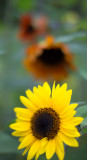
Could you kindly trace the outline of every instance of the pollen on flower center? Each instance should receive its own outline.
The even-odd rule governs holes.
[[[62,62],[63,60],[64,62],[64,54],[60,48],[51,48],[49,49],[43,49],[43,50],[42,54],[38,57],[38,59],[47,65],[56,65]]]
[[[45,137],[47,137],[49,139],[53,139],[56,135],[58,133],[59,127],[59,117],[58,115],[53,109],[49,108],[43,108],[45,109],[41,109],[36,112],[33,116],[31,120],[31,129],[33,134],[36,138],[41,139]]]

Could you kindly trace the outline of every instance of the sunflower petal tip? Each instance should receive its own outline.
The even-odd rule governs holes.
[[[23,96],[21,94],[20,99],[21,101],[23,97]]]
[[[60,87],[64,90],[67,90],[67,83],[65,83]]]
[[[17,149],[19,150],[20,148],[20,144]]]
[[[79,147],[79,143],[78,142],[77,147]]]
[[[45,85],[49,85],[48,82],[45,81],[43,85],[44,86]]]
[[[17,111],[17,107],[15,107],[14,110],[15,113]]]
[[[28,88],[25,92],[28,98],[29,91],[30,92],[31,92],[30,88],[29,90]]]
[[[58,83],[56,87],[58,87],[59,86],[60,88],[60,84]]]
[[[81,117],[81,124],[83,122],[85,118]]]
[[[28,90],[25,91],[26,95],[28,94]]]
[[[70,91],[72,94],[72,89]]]
[[[55,79],[54,81],[54,85],[56,83]]]
[[[18,150],[22,149],[21,144],[18,146]]]
[[[67,89],[67,83],[64,83],[65,87],[66,85],[66,91]]]
[[[12,130],[13,128],[13,126],[14,124],[15,123],[9,125],[9,126]]]
[[[77,107],[78,105],[78,103],[74,103],[76,104]]]
[[[79,145],[78,141],[75,142],[77,142],[74,147],[79,147]]]
[[[30,90],[28,89],[25,91],[28,92]]]
[[[14,136],[13,132],[12,131],[11,135]]]

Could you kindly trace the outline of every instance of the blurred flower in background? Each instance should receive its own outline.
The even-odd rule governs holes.
[[[18,37],[24,41],[34,41],[38,38],[37,37],[43,34],[45,34],[45,33],[47,29],[47,20],[45,16],[40,16],[36,17],[33,15],[25,14],[27,15],[22,15],[22,17],[20,19],[20,23]]]
[[[33,73],[35,77],[43,79],[49,79],[61,80],[65,79],[68,75],[69,74],[69,70],[76,71],[76,68],[73,63],[73,56],[68,47],[68,46],[62,43],[59,43],[55,42],[54,37],[50,36],[48,36],[43,42],[36,45],[30,46],[26,51],[26,57],[24,61],[24,65],[26,66],[27,70]]]
[[[80,20],[80,18],[78,14],[74,12],[67,12],[67,13],[63,15],[62,20],[63,25],[65,25],[65,26],[69,31],[72,30],[73,31],[74,29],[74,31],[78,29],[78,27],[77,26]]]

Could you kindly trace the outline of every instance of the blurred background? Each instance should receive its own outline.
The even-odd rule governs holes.
[[[39,15],[44,15],[48,18],[49,22],[50,29],[50,34],[54,36],[58,42],[62,42],[68,45],[70,49],[74,56],[74,63],[77,68],[77,72],[70,73],[68,78],[64,81],[58,82],[61,84],[67,81],[68,85],[68,89],[72,89],[73,93],[71,102],[80,102],[80,104],[86,103],[87,99],[87,0],[30,0],[0,0],[0,160],[26,160],[26,156],[22,158],[21,151],[17,151],[18,142],[15,138],[11,136],[11,131],[9,128],[9,124],[13,122],[15,118],[15,115],[13,109],[15,107],[21,107],[22,105],[19,98],[20,95],[25,95],[25,91],[29,88],[32,90],[33,86],[44,83],[39,79],[37,80],[31,73],[27,72],[25,68],[22,63],[23,59],[25,56],[25,52],[26,44],[19,40],[17,35],[19,28],[19,23],[21,15],[28,13],[28,14]],[[65,160],[87,160],[87,135],[86,133],[79,139],[80,147],[78,148],[70,148],[66,150]],[[44,39],[42,36],[39,41]],[[45,159],[43,156],[39,159]],[[55,155],[54,157],[51,159],[55,159]]]

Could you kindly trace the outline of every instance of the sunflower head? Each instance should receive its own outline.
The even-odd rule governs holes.
[[[23,15],[20,20],[20,26],[19,35],[18,33],[19,38],[26,41],[35,40],[37,37],[38,36],[45,33],[47,26],[47,22],[45,17],[43,16],[41,16],[37,18],[30,15]]]
[[[23,155],[27,152],[28,152],[27,160],[31,160],[35,155],[35,159],[37,160],[40,155],[44,153],[46,153],[46,158],[49,159],[56,153],[59,159],[59,160],[63,160],[64,158],[64,143],[72,147],[78,147],[79,145],[75,137],[79,137],[80,135],[76,126],[80,124],[83,120],[83,118],[79,117],[75,117],[77,104],[73,103],[74,104],[70,104],[71,94],[72,94],[72,90],[67,90],[67,84],[62,85],[61,88],[58,84],[55,88],[55,83],[53,84],[52,93],[50,87],[46,81],[42,86],[34,87],[32,93],[30,89],[26,91],[27,98],[23,96],[20,97],[20,99],[23,104],[26,108],[15,108],[14,110],[16,113],[17,118],[16,123],[10,125],[10,129],[11,128],[15,130],[12,134],[14,136],[21,137],[19,138],[20,144],[18,148],[19,149],[25,148]]]
[[[20,20],[20,26],[19,35],[18,33],[19,38],[26,41],[31,40],[35,38],[37,33],[37,28],[34,26],[33,22],[34,20],[32,19],[34,18],[29,15],[23,15]]]
[[[68,75],[68,70],[72,70],[75,71],[75,66],[73,64],[73,58],[72,54],[71,54],[69,49],[65,44],[61,43],[55,43],[53,37],[49,36],[50,37],[47,37],[45,42],[43,42],[38,45],[37,45],[36,49],[32,46],[35,50],[33,50],[33,54],[31,54],[30,49],[31,47],[27,48],[26,52],[29,57],[24,60],[24,63],[26,67],[29,71],[33,72],[36,77],[43,78],[47,79],[50,78],[58,80],[61,80],[67,77]],[[33,57],[34,61],[31,60],[31,57]],[[38,51],[37,53],[37,49],[38,47]]]
[[[53,139],[57,133],[59,129],[59,117],[57,113],[51,108],[43,108],[45,109],[41,109],[37,111],[34,115],[31,120],[31,124],[32,124],[31,126],[33,134],[36,138],[41,139],[47,137],[49,139]]]

